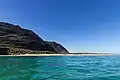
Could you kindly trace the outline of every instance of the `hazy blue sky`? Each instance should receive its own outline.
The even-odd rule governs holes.
[[[23,27],[34,31],[42,38],[46,40],[55,41],[59,42],[61,44],[65,47],[71,52],[120,52],[120,0],[0,0],[0,21],[6,21],[14,24],[18,24]]]

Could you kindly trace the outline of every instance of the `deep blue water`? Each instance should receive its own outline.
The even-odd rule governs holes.
[[[87,57],[79,56],[80,57],[76,56],[72,57],[72,56],[67,57],[67,56],[61,56],[57,57],[0,57],[0,80],[120,80],[120,56],[96,56],[92,57],[92,56]]]

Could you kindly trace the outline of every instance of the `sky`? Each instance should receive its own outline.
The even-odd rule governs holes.
[[[67,48],[69,52],[105,52],[120,53],[120,0],[0,0],[0,21],[3,22],[8,22],[10,23],[19,25],[24,28],[32,30],[42,38],[45,40],[51,41],[55,41],[61,44],[66,48]]]

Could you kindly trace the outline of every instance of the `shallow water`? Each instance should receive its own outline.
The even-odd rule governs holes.
[[[0,57],[0,80],[120,80],[120,56],[93,56],[95,57],[89,56],[91,57],[83,56],[73,56],[75,57],[69,56],[70,57],[64,56],[59,56],[55,57],[55,56],[53,57]]]

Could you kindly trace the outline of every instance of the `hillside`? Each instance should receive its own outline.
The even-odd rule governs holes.
[[[33,30],[24,29],[17,25],[15,25],[8,23],[4,22],[0,22],[0,47],[7,47],[14,48],[27,49],[31,50],[46,51],[50,51],[60,53],[68,53],[68,51],[61,45],[55,42],[53,42],[45,41],[32,31]]]

